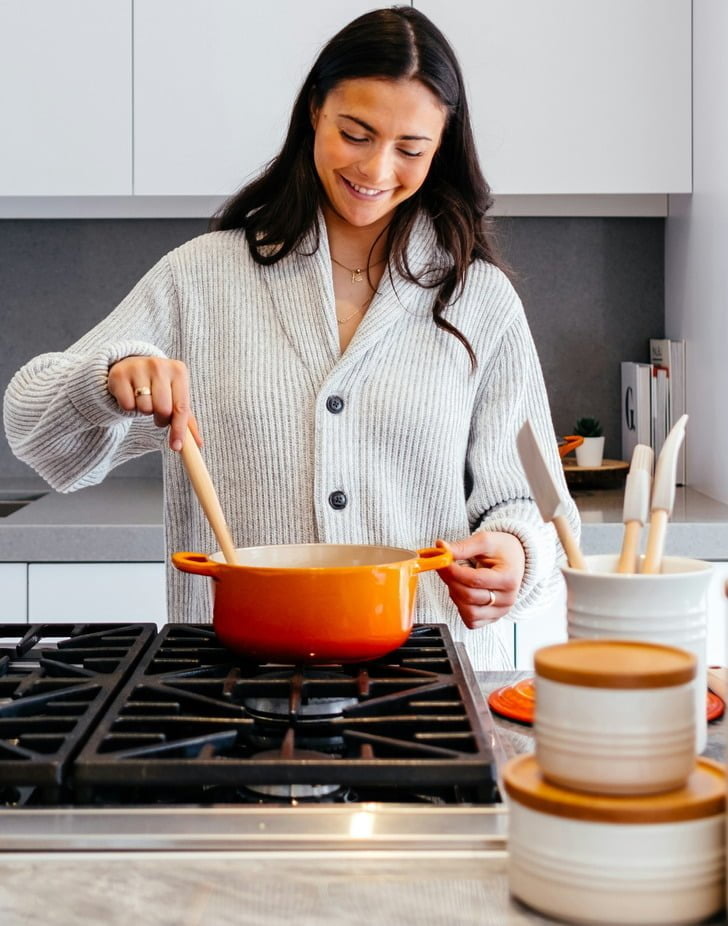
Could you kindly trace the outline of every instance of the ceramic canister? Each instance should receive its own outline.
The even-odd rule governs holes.
[[[703,752],[707,742],[707,718],[706,703],[707,681],[706,637],[707,633],[707,592],[712,570],[710,563],[682,557],[664,557],[660,574],[616,574],[617,556],[613,555],[586,556],[588,571],[563,567],[567,590],[567,629],[569,638],[610,638],[640,640],[684,648],[696,656],[697,670],[694,684],[696,728],[696,752]]]
[[[718,913],[724,907],[726,774],[723,765],[700,757],[684,788],[649,796],[606,796],[566,790],[545,781],[534,755],[522,755],[510,760],[503,769],[503,780],[509,811],[508,838],[508,875],[511,894],[539,912],[570,922],[595,926],[631,924],[659,924],[665,926],[697,923]]]
[[[646,794],[682,787],[694,766],[695,726],[693,686],[696,670],[696,658],[686,650],[638,641],[600,640],[576,640],[539,649],[535,655],[535,708],[534,727],[537,757],[544,777],[563,787],[612,794]]]

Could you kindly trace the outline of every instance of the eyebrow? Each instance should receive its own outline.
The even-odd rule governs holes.
[[[352,115],[344,113],[338,113],[340,117],[348,119],[356,123],[366,130],[376,135],[377,133],[376,129],[361,119]],[[403,135],[398,136],[398,140],[428,141],[432,141],[432,138],[422,135]]]

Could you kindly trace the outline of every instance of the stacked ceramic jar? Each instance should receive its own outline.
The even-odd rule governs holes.
[[[513,896],[543,913],[572,922],[588,924],[695,924],[719,912],[725,904],[725,829],[726,773],[722,764],[695,756],[695,655],[680,648],[631,640],[573,640],[541,649],[535,654],[535,754],[515,757],[504,767],[503,782],[509,806],[509,884]]]

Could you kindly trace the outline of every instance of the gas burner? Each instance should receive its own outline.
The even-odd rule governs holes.
[[[326,798],[333,799],[334,795],[342,793],[344,789],[337,783],[317,784],[300,782],[296,783],[256,783],[247,783],[245,790],[253,794],[276,800],[319,801]],[[288,760],[320,762],[329,758],[326,754],[313,750],[296,748],[293,744],[293,736],[291,730],[285,738],[281,748],[258,752],[251,757],[251,761],[275,761],[284,756]]]
[[[248,784],[243,790],[253,798],[263,798],[267,801],[276,802],[284,801],[289,802],[307,802],[318,803],[328,800],[334,801],[346,791],[339,785],[335,784],[317,785],[289,783],[276,785]]]
[[[74,799],[83,804],[96,801],[99,793],[171,803],[295,803],[385,800],[424,803],[490,803],[495,786],[495,765],[490,728],[484,725],[485,708],[472,697],[477,685],[467,662],[462,662],[445,624],[417,626],[402,647],[384,659],[357,664],[301,666],[251,662],[219,645],[207,625],[170,625],[161,630],[108,704],[72,764]]]
[[[262,683],[273,680],[290,682],[290,694],[284,697],[266,696],[247,696],[242,702],[251,716],[259,720],[277,723],[302,722],[312,722],[342,716],[344,711],[358,703],[357,697],[306,695],[306,684],[324,681],[350,681],[347,676],[334,670],[296,668],[263,673],[255,678]]]

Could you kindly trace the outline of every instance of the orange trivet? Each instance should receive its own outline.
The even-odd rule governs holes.
[[[723,714],[725,709],[725,705],[722,699],[712,691],[708,689],[707,696],[707,719],[710,721],[720,718]]]
[[[505,686],[495,690],[488,696],[488,702],[491,709],[503,717],[527,724],[533,723],[535,701],[535,687],[533,678],[528,678],[511,685]],[[706,707],[708,722],[720,718],[724,713],[725,705],[722,699],[712,691],[708,690]]]
[[[504,717],[524,723],[533,723],[535,700],[534,678],[528,678],[511,685],[505,686],[491,692],[488,698],[488,703],[493,710]]]

